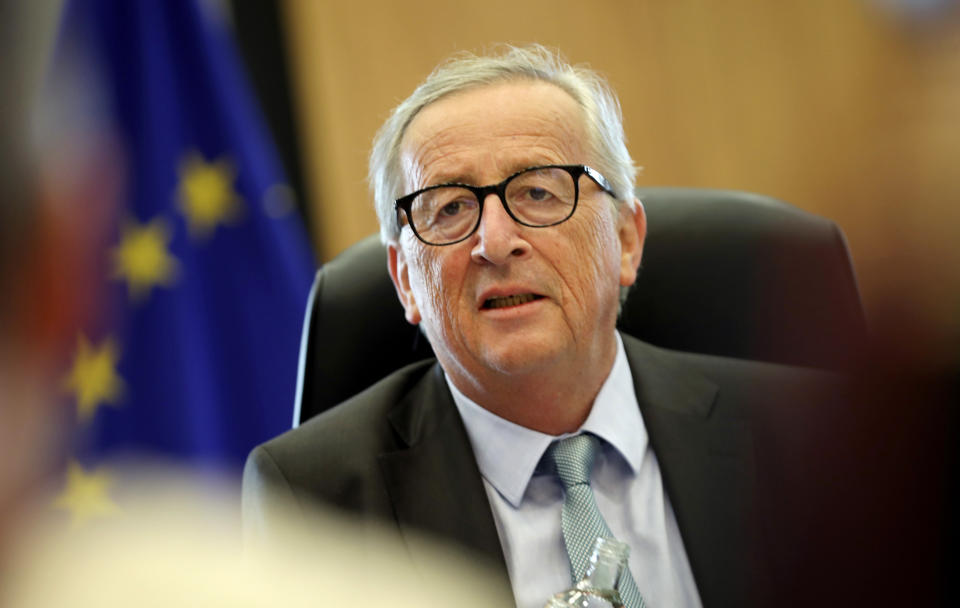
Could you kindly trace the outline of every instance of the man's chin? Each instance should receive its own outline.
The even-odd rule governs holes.
[[[550,339],[524,339],[520,336],[514,336],[485,346],[479,358],[482,364],[491,371],[510,376],[520,376],[539,373],[551,370],[570,352],[569,346],[564,344],[555,336]]]

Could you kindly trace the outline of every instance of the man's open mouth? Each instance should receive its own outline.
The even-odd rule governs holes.
[[[520,305],[544,298],[542,296],[529,293],[506,296],[490,298],[484,301],[483,305],[483,309],[494,309]]]

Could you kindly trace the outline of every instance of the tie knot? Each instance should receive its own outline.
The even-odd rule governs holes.
[[[558,475],[565,489],[578,484],[589,484],[591,472],[599,440],[594,436],[589,434],[582,434],[564,439],[551,445],[550,450],[550,455],[555,464]]]

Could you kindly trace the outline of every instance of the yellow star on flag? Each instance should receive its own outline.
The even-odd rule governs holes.
[[[120,513],[121,509],[108,493],[113,482],[110,475],[102,471],[88,473],[77,462],[71,462],[68,468],[66,486],[59,496],[55,499],[53,506],[67,511],[70,515],[72,528],[78,528],[94,519],[113,516]]]
[[[81,333],[78,338],[78,344],[71,370],[66,379],[66,386],[75,396],[80,419],[84,422],[89,421],[101,404],[117,405],[123,390],[123,382],[116,369],[119,356],[117,345],[111,337],[94,348],[86,337]]]
[[[172,237],[170,229],[162,218],[158,217],[145,224],[140,224],[133,220],[126,220],[121,227],[120,243],[112,252],[114,265],[113,276],[127,281],[130,297],[138,301],[148,294],[153,287],[159,285],[170,286],[176,278],[178,270],[177,260],[168,252],[168,246]]]
[[[234,190],[235,171],[231,163],[224,158],[208,163],[198,154],[191,154],[182,163],[179,171],[180,181],[178,188],[178,199],[179,205],[187,220],[190,234],[201,238],[206,237],[219,225],[236,219],[242,211],[240,195]]]

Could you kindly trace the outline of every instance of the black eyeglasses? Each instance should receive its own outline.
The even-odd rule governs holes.
[[[547,165],[529,168],[513,174],[498,184],[480,187],[454,183],[430,186],[399,198],[395,203],[398,225],[402,228],[400,210],[404,212],[408,223],[417,237],[426,244],[440,246],[454,244],[467,238],[477,230],[481,220],[484,201],[488,195],[495,193],[512,219],[522,225],[532,227],[547,227],[562,223],[573,215],[579,199],[579,177],[585,174],[610,196],[615,196],[608,181],[593,168],[582,165]]]

